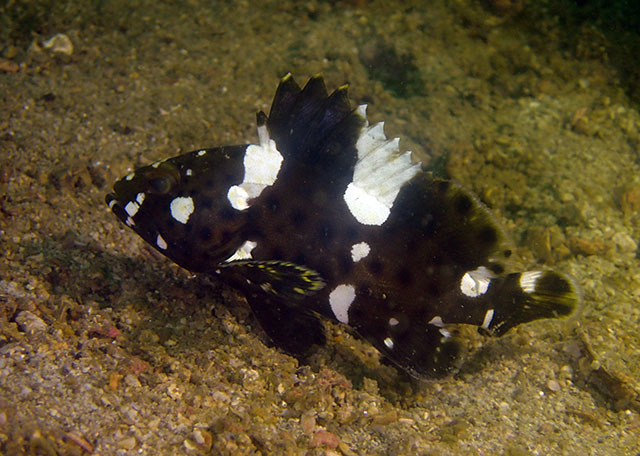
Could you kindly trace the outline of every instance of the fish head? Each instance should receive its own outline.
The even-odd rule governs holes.
[[[106,196],[106,202],[110,209],[119,219],[160,252],[178,264],[193,272],[208,272],[217,264],[233,254],[243,242],[241,228],[245,222],[245,213],[233,208],[227,196],[229,188],[243,180],[243,169],[242,159],[246,146],[232,146],[220,148],[199,150],[141,167],[116,182],[111,193]]]

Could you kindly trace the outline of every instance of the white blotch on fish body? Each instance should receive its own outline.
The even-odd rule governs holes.
[[[384,130],[383,121],[370,127],[366,119],[366,105],[362,105],[357,108],[356,112],[365,119],[365,124],[356,143],[358,158],[354,171],[353,180],[348,186],[344,194],[344,199],[350,211],[357,221],[366,225],[382,225],[387,219],[396,198],[403,185],[414,177],[420,169],[420,163],[411,163],[411,152],[399,153],[399,138],[387,140]]]
[[[141,206],[145,200],[146,194],[141,192],[136,195],[136,202]]]
[[[229,262],[237,260],[244,260],[252,258],[251,251],[257,246],[257,242],[247,240],[238,248],[235,253],[225,260],[225,262]]]
[[[166,242],[160,234],[158,234],[156,240],[156,244],[160,249],[165,250],[166,250],[168,246]]]
[[[394,345],[394,343],[392,339],[388,337],[386,338],[385,338],[383,342],[384,342],[385,346],[389,349],[393,349]]]
[[[129,173],[126,177],[125,175],[125,179],[126,181],[130,181],[134,178],[135,174],[135,173],[131,172],[133,173]]]
[[[537,281],[543,273],[542,271],[530,271],[521,273],[519,284],[523,291],[527,293],[534,293],[536,289],[536,283]]]
[[[282,154],[278,150],[274,141],[270,138],[265,124],[258,127],[259,145],[250,145],[246,147],[243,163],[245,172],[243,182],[238,185],[231,186],[228,191],[227,196],[233,208],[237,210],[246,210],[249,206],[248,199],[257,198],[265,188],[274,184],[276,180],[282,164],[283,158]]]
[[[198,151],[196,155],[199,157],[201,157],[205,155],[206,155],[207,151],[205,150],[201,150],[199,151]]]
[[[179,222],[183,224],[186,224],[194,210],[194,205],[192,197],[176,197],[170,204],[170,209],[172,217]]]
[[[474,270],[466,272],[463,276],[460,282],[460,289],[463,294],[469,297],[477,297],[486,293],[488,289],[491,279],[495,277],[493,273],[488,268],[481,266]]]
[[[488,330],[493,318],[494,314],[494,309],[489,309],[485,314],[483,322],[481,326],[483,328]]]
[[[193,174],[193,173],[192,169],[188,169],[185,171],[185,175],[188,176],[192,176]]]
[[[370,245],[365,242],[359,242],[361,243],[354,244],[351,249],[351,255],[353,262],[357,262],[366,257],[370,252]]]
[[[331,309],[337,320],[344,324],[348,324],[348,311],[355,298],[355,289],[352,285],[342,284],[334,289],[329,295],[329,301]]]
[[[435,326],[439,328],[444,328],[444,323],[441,317],[442,316],[436,316],[432,318],[428,323]]]
[[[388,322],[389,325],[391,326],[395,326],[399,324],[399,322],[396,318],[392,317],[391,317]]]

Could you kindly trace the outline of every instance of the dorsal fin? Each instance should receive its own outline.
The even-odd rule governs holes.
[[[328,95],[322,76],[313,76],[302,90],[288,73],[281,81],[275,95],[267,122],[267,127],[270,138],[274,140],[285,159],[290,158],[321,163],[329,158],[340,159],[346,155],[355,158],[355,143],[364,123],[364,119],[352,108],[348,97],[346,85],[338,88],[332,94]]]

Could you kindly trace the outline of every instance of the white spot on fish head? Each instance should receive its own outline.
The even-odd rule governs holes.
[[[474,270],[466,272],[463,276],[460,282],[460,289],[463,294],[469,297],[477,297],[486,293],[492,278],[496,277],[490,270],[483,266],[481,266]]]
[[[188,169],[185,171],[185,175],[188,176],[192,176],[193,174],[193,173],[192,169]]]
[[[135,215],[138,211],[140,207],[138,203],[134,201],[129,201],[124,207],[125,212],[131,217],[135,216]]]
[[[329,295],[329,300],[330,306],[337,320],[345,324],[348,324],[348,312],[351,305],[355,299],[355,288],[351,285],[341,284],[334,289]]]
[[[353,262],[357,262],[366,257],[370,252],[370,245],[365,242],[359,242],[361,243],[354,244],[351,249],[351,255]]]
[[[199,151],[198,151],[196,155],[199,157],[201,157],[205,155],[206,155],[207,151],[205,150],[201,150]]]
[[[118,201],[114,199],[113,199],[109,201],[108,205],[109,209],[113,209],[113,206],[119,203],[118,202]]]
[[[179,222],[183,224],[186,224],[194,210],[194,205],[192,197],[176,197],[170,204],[170,209],[172,217]]]
[[[135,177],[135,173],[131,172],[133,173],[129,173],[126,177],[125,175],[125,179],[126,181],[130,181]]]
[[[158,234],[156,240],[156,244],[160,249],[165,250],[166,250],[168,246],[166,242],[160,234]]]
[[[229,262],[237,260],[243,260],[252,258],[251,251],[257,246],[257,242],[247,240],[238,248],[235,253],[225,260],[225,262]]]
[[[542,276],[543,272],[541,271],[528,271],[521,274],[519,282],[521,287],[524,292],[529,293],[534,293],[536,289],[536,283],[538,279]]]

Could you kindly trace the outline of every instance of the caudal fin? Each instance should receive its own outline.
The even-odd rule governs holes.
[[[489,290],[491,296],[486,297],[492,301],[492,308],[487,311],[481,327],[493,335],[501,335],[511,328],[519,324],[539,319],[563,317],[572,314],[580,304],[580,293],[575,283],[568,277],[552,270],[542,271],[538,270],[509,274],[491,279]]]

